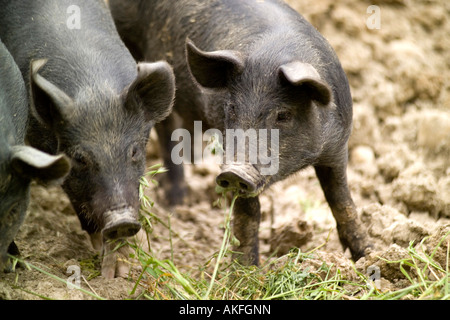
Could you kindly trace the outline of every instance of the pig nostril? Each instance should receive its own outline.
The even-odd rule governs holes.
[[[219,183],[219,185],[223,188],[228,188],[230,184],[228,181],[224,180],[220,180]]]
[[[253,192],[256,190],[256,186],[250,181],[246,179],[239,174],[237,174],[231,171],[227,171],[220,174],[216,179],[217,184],[221,187],[225,189],[232,189],[240,192],[245,194]]]
[[[106,239],[111,239],[111,240],[130,237],[134,235],[140,230],[141,226],[139,222],[134,219],[125,219],[110,223],[106,225],[102,231],[103,235]]]
[[[111,231],[107,234],[106,238],[111,239],[117,239],[118,237],[118,232],[116,231]]]
[[[248,185],[242,182],[240,182],[239,185],[240,188],[244,190],[248,190],[249,186],[248,188]]]

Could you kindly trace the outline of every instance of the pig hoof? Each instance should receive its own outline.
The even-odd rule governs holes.
[[[132,275],[133,270],[138,273],[142,271],[142,267],[137,265],[135,261],[125,258],[135,251],[129,248],[121,248],[116,252],[111,252],[103,258],[101,270],[101,275],[106,279],[122,278],[127,279]]]
[[[368,255],[374,248],[372,244],[368,244],[364,243],[365,244],[361,244],[357,249],[354,248],[350,250],[352,256],[352,260],[355,262],[364,257]]]
[[[101,269],[101,274],[104,278],[108,279],[112,279],[115,277],[116,263],[116,257],[114,253],[110,253],[109,255],[103,257],[103,259]]]
[[[112,279],[118,277],[127,278],[129,274],[130,270],[131,262],[126,258],[134,251],[126,245],[123,246],[115,250],[115,246],[117,245],[117,242],[111,242],[107,241],[109,242],[104,243],[101,270],[101,274],[104,278],[108,279]]]

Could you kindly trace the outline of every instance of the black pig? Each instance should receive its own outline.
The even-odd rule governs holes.
[[[109,250],[106,240],[123,238],[135,235],[142,228],[138,221],[139,199],[139,180],[145,170],[145,148],[152,126],[166,117],[171,111],[174,97],[175,83],[172,69],[166,62],[142,63],[137,64],[119,36],[105,2],[101,0],[28,0],[10,1],[0,0],[0,36],[16,61],[29,88],[32,114],[27,138],[32,146],[53,154],[64,152],[72,161],[72,169],[63,186],[80,220],[82,227],[90,234],[94,247],[102,250],[105,256]],[[103,258],[102,275],[109,278],[116,276],[114,260]]]
[[[241,262],[247,264],[258,264],[258,231],[260,219],[260,206],[258,195],[267,187],[310,165],[314,166],[327,200],[336,220],[341,243],[350,249],[353,259],[361,258],[369,246],[365,231],[359,220],[347,184],[347,145],[352,123],[352,101],[347,78],[333,49],[314,27],[288,5],[279,0],[213,0],[197,1],[187,0],[155,1],[109,0],[110,8],[120,35],[136,59],[154,60],[167,59],[173,65],[178,86],[174,110],[184,119],[184,127],[192,131],[194,120],[202,121],[202,129],[216,128],[222,131],[240,129],[244,131],[263,129],[278,134],[278,144],[268,147],[267,154],[280,155],[273,159],[279,162],[276,172],[263,175],[264,164],[261,158],[251,162],[249,154],[244,157],[238,152],[227,156],[231,161],[226,162],[216,180],[219,185],[239,193],[234,212],[234,233],[241,244],[235,249],[242,253]],[[166,168],[171,172],[172,183],[168,195],[173,205],[182,202],[183,171],[181,166],[171,162],[171,150],[175,143],[171,139],[171,132],[176,129],[173,114],[157,128]],[[235,142],[225,141],[226,149]]]
[[[7,268],[7,253],[18,254],[17,248],[13,240],[24,220],[28,205],[30,184],[32,180],[45,183],[59,180],[65,177],[70,169],[70,162],[64,155],[52,156],[29,146],[24,145],[25,134],[27,126],[29,108],[27,94],[22,76],[15,62],[0,40],[0,271]]]

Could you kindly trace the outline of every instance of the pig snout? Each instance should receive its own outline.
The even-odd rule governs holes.
[[[222,172],[218,175],[216,179],[216,183],[221,187],[227,190],[231,190],[239,193],[240,196],[244,196],[250,197],[258,195],[262,190],[264,185],[264,181],[258,171],[253,165],[237,164],[233,164],[223,168]]]
[[[242,192],[248,192],[252,193],[256,191],[256,185],[250,179],[246,179],[247,177],[239,175],[238,173],[231,171],[225,171],[220,174],[216,179],[218,185],[225,189],[235,189],[242,190]]]
[[[137,215],[134,209],[130,207],[122,207],[107,211],[104,216],[105,222],[105,226],[102,231],[103,236],[107,239],[111,240],[129,237],[134,235],[141,229],[141,224],[137,221],[136,217]]]

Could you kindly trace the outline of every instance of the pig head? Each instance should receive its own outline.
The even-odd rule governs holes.
[[[84,229],[91,235],[101,232],[104,239],[117,239],[131,236],[137,233],[141,227],[138,221],[139,199],[139,180],[145,169],[145,148],[151,128],[156,123],[164,119],[171,112],[174,96],[174,76],[171,68],[166,62],[142,63],[137,65],[136,79],[120,93],[102,85],[97,88],[81,88],[73,98],[46,79],[39,71],[44,70],[46,61],[41,59],[32,61],[31,66],[30,81],[32,97],[32,113],[39,125],[43,126],[54,134],[57,152],[63,152],[72,160],[72,170],[62,186],[68,195]],[[41,138],[32,130],[28,136],[31,143]]]
[[[225,146],[224,163],[221,174],[216,179],[217,184],[226,189],[231,189],[237,192],[243,197],[257,196],[269,185],[284,178],[317,161],[324,149],[323,131],[324,123],[319,121],[324,110],[329,110],[332,94],[331,89],[311,64],[299,61],[269,62],[262,68],[261,57],[253,58],[259,65],[252,65],[253,61],[240,52],[231,50],[222,50],[206,52],[196,47],[194,43],[188,39],[186,44],[188,64],[191,73],[196,82],[204,88],[214,91],[216,95],[225,95],[223,106],[225,136],[224,141]],[[271,165],[273,170],[268,170]]]

